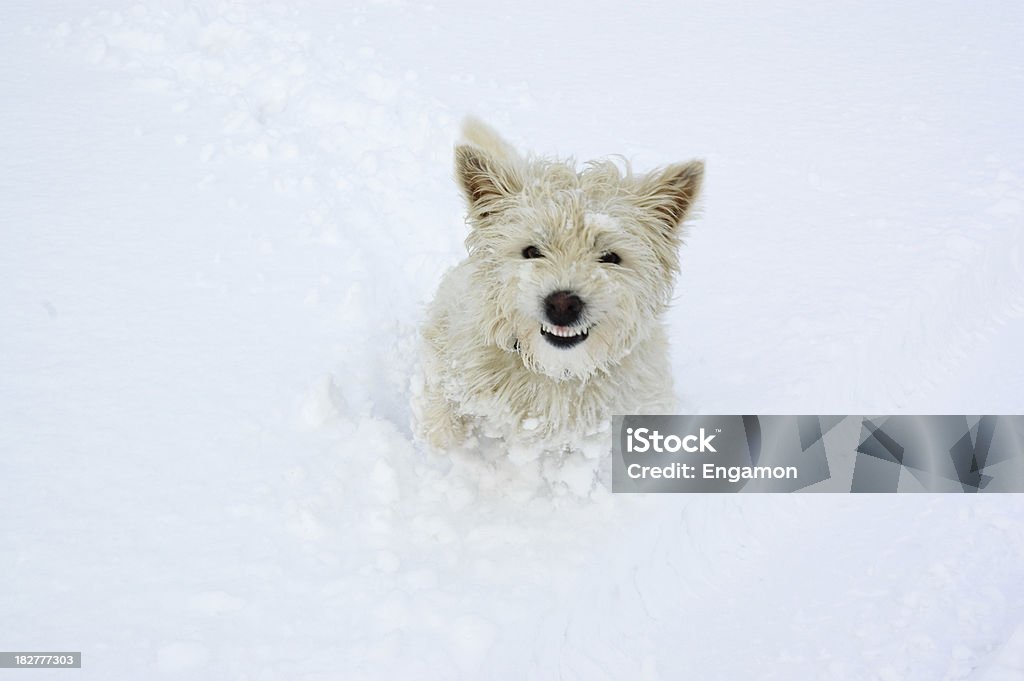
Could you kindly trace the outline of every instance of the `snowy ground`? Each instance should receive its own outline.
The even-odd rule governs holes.
[[[523,2],[502,11],[481,4],[158,2],[8,2],[0,31],[0,650],[83,650],[81,672],[0,671],[0,678],[180,679],[780,679],[1005,681],[1024,677],[1024,497],[617,497],[582,484],[575,471],[428,458],[410,442],[407,399],[415,328],[441,273],[459,259],[464,228],[451,170],[451,148],[461,115],[474,111],[525,148],[586,158],[622,152],[640,169],[697,156],[709,161],[704,208],[687,245],[671,324],[676,381],[687,407],[706,413],[1024,413],[1024,134],[1024,6],[1015,3],[636,4]]]

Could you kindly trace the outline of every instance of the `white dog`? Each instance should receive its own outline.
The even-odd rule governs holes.
[[[539,443],[546,449],[569,449],[587,437],[607,430],[612,414],[669,413],[675,408],[667,342],[661,319],[672,294],[683,222],[695,202],[703,179],[704,163],[695,160],[638,176],[607,161],[589,163],[579,172],[571,161],[521,157],[489,127],[471,118],[463,125],[463,141],[455,149],[457,176],[468,204],[467,258],[445,276],[430,308],[424,330],[423,382],[414,393],[417,435],[439,450],[462,446],[482,435],[517,445]]]

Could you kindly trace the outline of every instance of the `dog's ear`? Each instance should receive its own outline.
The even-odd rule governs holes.
[[[520,182],[514,168],[495,158],[486,151],[472,144],[460,144],[455,148],[456,171],[459,182],[466,197],[472,216],[484,219],[499,209],[502,200],[520,191]]]
[[[692,208],[699,194],[704,174],[704,163],[699,159],[682,164],[672,165],[662,170],[650,173],[641,180],[639,191],[639,201],[642,207],[653,212],[668,233],[674,233]]]
[[[493,159],[510,164],[520,161],[520,157],[516,150],[499,135],[496,130],[474,116],[468,116],[463,120],[461,128],[462,143],[471,145],[483,150]]]

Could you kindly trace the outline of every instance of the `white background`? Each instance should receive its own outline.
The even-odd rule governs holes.
[[[417,326],[441,274],[461,258],[465,224],[450,166],[459,119],[475,112],[524,149],[582,159],[622,153],[640,170],[699,156],[708,162],[702,214],[692,223],[670,325],[676,383],[687,410],[705,413],[1021,413],[1024,409],[1024,235],[1024,47],[1024,6],[1016,2],[796,3],[416,3],[7,2],[0,32],[0,650],[83,650],[82,679],[769,679],[1024,679],[1024,501],[1018,497],[613,497],[578,469],[432,459],[410,441],[408,401]]]

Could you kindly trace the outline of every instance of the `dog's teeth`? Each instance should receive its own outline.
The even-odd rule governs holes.
[[[551,335],[563,338],[572,338],[586,334],[589,330],[585,328],[576,330],[566,327],[550,326],[546,324],[542,324],[541,327],[543,331]]]

